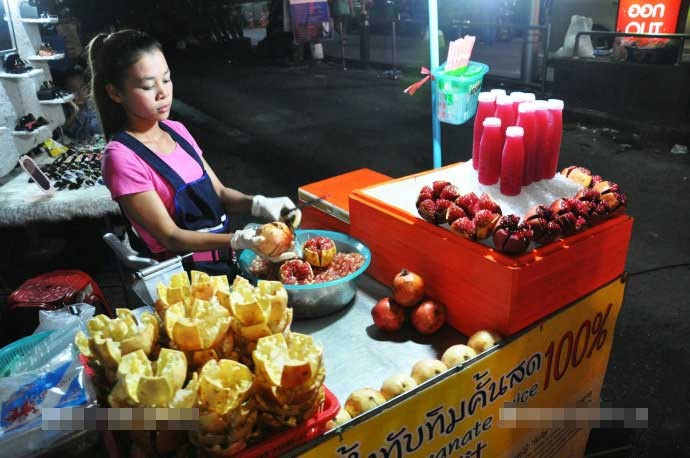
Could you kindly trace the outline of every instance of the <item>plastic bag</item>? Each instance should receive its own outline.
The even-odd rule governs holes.
[[[35,340],[28,347],[19,345],[21,341],[5,348],[5,357],[10,350],[22,355],[13,366],[10,375],[0,378],[0,457],[11,456],[16,457],[33,454],[38,450],[49,447],[56,441],[74,433],[70,431],[41,431],[41,409],[51,407],[56,408],[67,407],[86,406],[94,403],[76,347],[73,342],[74,336],[81,325],[79,319],[59,330],[35,334],[26,338]]]
[[[77,303],[54,310],[43,310],[39,311],[39,324],[34,333],[50,330],[57,330],[76,322],[80,323],[82,330],[86,330],[86,324],[88,320],[94,317],[96,309],[92,305],[84,303]]]
[[[566,33],[563,45],[554,54],[555,57],[573,57],[576,36],[580,32],[592,32],[593,18],[577,15],[573,15]],[[593,47],[590,35],[584,35],[580,37],[578,48],[578,57],[593,57]]]

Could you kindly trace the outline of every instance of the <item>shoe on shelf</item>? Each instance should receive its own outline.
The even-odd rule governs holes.
[[[39,56],[46,57],[55,56],[56,52],[50,43],[41,43],[43,44],[39,47],[38,54]]]
[[[38,100],[51,100],[55,98],[54,95],[53,90],[49,88],[46,88],[42,86],[37,92],[37,96]]]
[[[45,118],[40,122],[36,119],[32,113],[27,114],[19,119],[15,128],[15,131],[26,132],[30,132],[41,126],[41,122],[46,122]]]
[[[4,70],[8,73],[14,74],[18,74],[25,73],[33,69],[33,67],[29,66],[27,62],[22,59],[17,53],[11,53],[4,57],[3,64]]]

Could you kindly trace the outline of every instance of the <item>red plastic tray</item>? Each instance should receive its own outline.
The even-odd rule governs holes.
[[[333,419],[337,414],[340,408],[339,402],[336,396],[324,386],[325,396],[325,400],[317,412],[304,423],[293,428],[268,436],[259,443],[240,451],[236,456],[239,458],[254,458],[273,457],[281,454],[295,447],[311,440],[323,434],[326,430],[327,422]]]

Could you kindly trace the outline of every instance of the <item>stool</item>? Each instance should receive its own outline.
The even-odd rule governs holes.
[[[38,310],[52,310],[76,303],[87,303],[95,306],[97,313],[104,313],[111,317],[115,317],[113,311],[104,296],[98,284],[87,274],[78,270],[56,270],[27,280],[8,297],[7,304],[2,316],[2,324],[6,334],[13,340],[31,334],[38,325]]]

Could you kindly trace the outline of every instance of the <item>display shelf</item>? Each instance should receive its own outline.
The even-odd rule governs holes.
[[[74,99],[74,94],[70,94],[70,95],[60,98],[53,99],[47,100],[39,100],[39,103],[43,105],[59,105],[70,102]]]
[[[28,57],[28,60],[37,61],[52,61],[64,59],[65,55],[64,53],[56,53],[56,54],[49,56],[44,56],[36,55]]]
[[[20,18],[20,21],[24,23],[35,24],[56,24],[59,22],[59,18],[55,17],[50,17],[52,18]]]
[[[14,136],[21,137],[29,137],[36,136],[40,135],[41,132],[46,129],[49,128],[49,124],[48,124],[35,129],[32,131],[12,131],[12,135]]]
[[[3,72],[0,72],[0,78],[13,79],[26,79],[35,77],[43,74],[43,69],[33,69],[29,71],[24,73],[15,74]]]

